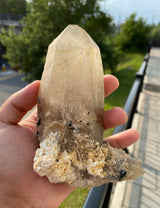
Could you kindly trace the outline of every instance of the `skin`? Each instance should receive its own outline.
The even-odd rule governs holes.
[[[35,152],[39,145],[36,133],[37,115],[35,111],[22,121],[23,116],[36,105],[37,101],[38,90],[40,85],[40,81],[36,81],[20,91],[12,95],[0,108],[0,207],[7,208],[15,208],[19,207],[24,208],[54,208],[59,206],[74,189],[75,188],[69,186],[65,183],[59,184],[51,184],[46,177],[39,177],[33,170],[33,160]],[[114,147],[119,148],[125,148],[138,140],[139,136],[137,131],[133,129],[128,130],[105,139],[107,141]],[[105,130],[125,123],[127,120],[127,114],[120,108],[117,107],[105,112],[104,125]],[[117,89],[119,85],[118,79],[111,75],[106,75],[104,78],[105,96],[107,96]]]

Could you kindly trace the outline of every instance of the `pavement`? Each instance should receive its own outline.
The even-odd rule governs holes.
[[[27,83],[22,80],[22,75],[19,73],[10,69],[8,70],[5,71],[7,72],[0,71],[0,107],[8,97],[17,91],[18,91],[27,85]]]
[[[5,71],[0,70],[0,78],[9,76],[15,74],[19,73],[11,69],[9,69]]]
[[[150,54],[149,62],[147,67],[146,74],[144,78],[143,88],[138,101],[137,112],[134,116],[132,127],[138,130],[140,137],[139,141],[129,147],[129,151],[134,157],[139,158],[143,161],[143,167],[145,171],[144,175],[134,180],[121,182],[116,184],[112,195],[112,199],[109,208],[160,208],[160,48],[152,48]]]

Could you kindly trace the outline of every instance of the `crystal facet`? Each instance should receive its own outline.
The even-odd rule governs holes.
[[[99,48],[87,33],[83,29],[76,25],[69,25],[50,45],[48,51],[39,93],[38,106],[38,136],[40,143],[40,148],[37,149],[34,160],[34,170],[41,176],[47,176],[50,182],[57,183],[66,182],[72,186],[87,187],[97,186],[107,182],[115,182],[128,179],[133,179],[139,176],[144,172],[141,168],[142,164],[140,160],[131,158],[122,150],[113,148],[107,143],[103,141],[103,124],[104,102],[103,70]]]

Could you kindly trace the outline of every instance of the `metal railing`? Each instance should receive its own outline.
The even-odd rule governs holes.
[[[128,120],[126,124],[122,125],[119,126],[115,128],[113,134],[115,134],[127,129],[131,127],[132,122],[134,114],[136,111],[137,104],[140,92],[141,92],[143,81],[146,70],[148,64],[149,56],[149,51],[148,53],[144,58],[143,62],[139,70],[136,74],[135,79],[127,99],[125,104],[124,109],[126,112],[128,116]],[[104,184],[98,187],[91,188],[85,202],[83,206],[83,208],[108,208],[111,195],[111,193],[113,185],[112,183],[107,183],[109,184]],[[127,151],[129,150],[125,149],[126,152],[129,152]]]

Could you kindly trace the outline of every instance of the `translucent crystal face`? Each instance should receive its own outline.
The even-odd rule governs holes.
[[[85,130],[94,139],[102,143],[103,129],[103,120],[104,98],[103,70],[99,48],[84,30],[75,25],[70,25],[53,41],[49,47],[40,89],[41,102],[42,106],[46,105],[45,114],[45,123],[46,119],[60,121],[67,124],[72,123],[73,128],[80,128]],[[45,132],[44,125],[48,130],[48,123],[43,125],[43,132]]]
[[[38,174],[42,176],[46,175],[51,182],[55,183],[62,182],[66,182],[71,185],[83,187],[90,187],[102,184],[106,182],[114,182],[125,179],[132,179],[142,174],[141,165],[140,160],[132,159],[121,150],[116,150],[112,148],[107,144],[103,142],[103,129],[104,95],[103,68],[99,48],[86,32],[78,26],[74,25],[69,25],[50,45],[48,51],[40,88],[39,94],[38,115],[39,119],[38,124],[38,132],[40,143],[40,147],[36,152],[34,160],[34,169]]]

